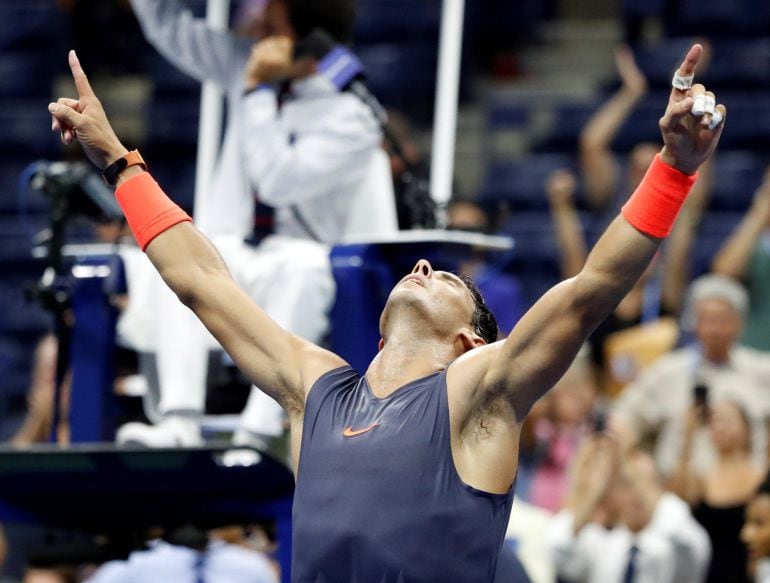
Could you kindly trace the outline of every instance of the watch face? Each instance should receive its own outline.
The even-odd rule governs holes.
[[[120,158],[113,163],[104,170],[103,175],[105,179],[109,185],[114,186],[120,173],[126,168],[128,163],[125,158]]]
[[[107,184],[114,187],[119,176],[124,170],[130,166],[141,166],[145,171],[147,167],[138,151],[134,150],[123,157],[117,160],[103,170],[102,175]]]

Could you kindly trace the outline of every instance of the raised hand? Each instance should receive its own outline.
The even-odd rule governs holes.
[[[545,189],[549,202],[552,207],[561,207],[565,205],[573,206],[575,192],[577,188],[577,182],[575,176],[570,170],[564,169],[558,169],[549,174],[546,180]]]
[[[693,174],[698,168],[713,152],[720,138],[727,112],[723,104],[716,105],[716,96],[699,83],[690,87],[672,88],[666,112],[659,122],[664,144],[661,156],[666,163],[687,174]],[[675,79],[687,79],[693,76],[703,50],[701,44],[695,44],[690,49],[684,61],[677,71]]]
[[[60,132],[63,143],[71,143],[75,138],[80,142],[87,156],[99,169],[103,169],[119,158],[127,154],[128,150],[121,144],[110,124],[100,102],[94,93],[74,51],[69,51],[69,63],[78,95],[78,99],[61,98],[55,103],[49,104],[48,109],[52,116],[52,131]]]
[[[616,69],[622,81],[624,87],[636,95],[642,96],[647,92],[648,86],[647,80],[644,74],[639,68],[635,60],[632,50],[628,46],[623,45],[615,52],[615,59]]]

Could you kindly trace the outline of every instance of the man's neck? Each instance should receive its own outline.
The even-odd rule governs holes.
[[[400,387],[412,381],[444,369],[453,361],[456,356],[452,346],[434,339],[412,337],[389,337],[382,349],[371,363],[366,374],[367,379],[372,390],[377,396],[382,398],[391,394]]]

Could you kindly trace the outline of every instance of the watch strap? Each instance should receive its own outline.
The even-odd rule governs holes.
[[[121,173],[131,166],[141,166],[146,172],[147,166],[143,159],[137,150],[133,150],[106,167],[102,172],[103,179],[110,186],[115,186]]]

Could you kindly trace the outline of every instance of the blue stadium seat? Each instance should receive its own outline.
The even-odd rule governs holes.
[[[622,126],[612,144],[614,150],[620,152],[627,152],[640,143],[645,142],[650,142],[662,145],[662,141],[659,124],[660,119],[664,113],[668,97],[657,98],[656,95],[637,106],[630,117]]]
[[[4,79],[0,85],[0,98],[18,98],[39,97],[46,100],[50,95],[52,82],[55,72],[55,63],[46,52],[27,51],[0,52],[0,78]]]
[[[601,99],[585,103],[567,103],[554,106],[553,111],[554,118],[551,124],[551,128],[547,135],[532,146],[535,152],[563,152],[573,154],[578,151],[578,143],[580,132],[601,103]]]
[[[191,212],[193,207],[195,184],[195,157],[191,156],[186,159],[177,156],[173,161],[159,158],[153,164],[153,175],[169,196],[187,211]]]
[[[741,92],[717,92],[718,100],[728,107],[728,117],[726,129],[721,138],[720,149],[730,148],[737,149],[749,149],[761,151],[770,149],[770,91]]]
[[[199,113],[199,94],[194,96],[183,99],[170,97],[162,99],[157,98],[152,101],[149,108],[149,118],[147,126],[147,141],[149,145],[172,147],[181,146],[192,146],[197,145]]]
[[[568,156],[561,154],[540,154],[531,156],[520,162],[493,162],[487,169],[485,179],[478,197],[481,203],[498,202],[504,202],[507,207],[513,210],[537,210],[546,211],[548,207],[548,201],[545,195],[544,186],[547,178],[553,171],[564,168],[575,170],[574,161]]]
[[[558,278],[559,270],[559,255],[549,213],[544,212],[514,212],[507,218],[499,232],[513,236],[516,242],[512,257],[511,264],[529,273],[551,274]]]
[[[29,346],[29,343],[21,341],[10,335],[4,335],[0,331],[0,399],[4,398],[11,394],[25,392],[29,382],[30,372],[32,365],[34,348]],[[0,298],[0,306],[5,306],[5,302]]]
[[[52,134],[50,116],[46,108],[46,100],[40,99],[34,99],[20,100],[13,100],[3,100],[3,106],[0,110],[0,125],[3,129],[3,139],[0,143],[0,150],[4,155],[8,153],[18,156],[26,155],[33,159],[59,155],[59,140]]]
[[[768,162],[768,157],[763,157],[752,152],[744,151],[718,151],[715,157],[715,161],[713,190],[709,210],[715,212],[723,211],[744,212],[749,208],[755,191],[760,184]]]
[[[713,42],[712,58],[706,69],[699,72],[698,79],[708,86],[712,86],[721,90],[727,88],[739,88],[754,89],[770,86],[770,38],[733,38]],[[692,43],[693,38],[673,38],[663,40],[653,45],[642,48],[636,52],[637,63],[647,77],[651,86],[667,90],[674,70]]]
[[[512,103],[506,99],[493,97],[484,104],[487,130],[491,131],[511,129],[519,129],[527,127],[531,121],[533,113],[531,103]]]
[[[47,215],[50,208],[49,200],[42,194],[29,191],[19,192],[21,186],[20,182],[23,171],[29,166],[29,159],[25,157],[15,157],[10,155],[5,157],[0,165],[0,216],[23,214],[34,215]]]
[[[186,96],[196,100],[200,95],[200,83],[170,63],[155,50],[147,51],[145,62],[147,74],[153,84],[154,94],[154,99],[167,96]]]
[[[554,118],[546,135],[534,145],[533,150],[537,152],[562,152],[573,154],[578,153],[580,133],[593,115],[607,98],[606,96],[587,103],[567,103],[554,106],[553,111]],[[612,146],[616,151],[628,151],[640,142],[660,142],[660,134],[658,122],[664,111],[667,97],[662,99],[656,97],[649,98],[636,107],[632,115],[619,130]]]
[[[0,328],[4,334],[16,334],[22,332],[39,334],[50,328],[51,322],[49,314],[45,311],[35,299],[28,297],[26,291],[32,288],[22,285],[19,280],[12,285],[4,282],[0,286]],[[28,286],[32,286],[35,281],[30,281]]]
[[[692,273],[694,277],[709,271],[714,257],[730,234],[731,234],[745,214],[733,212],[709,212],[704,215],[698,230],[696,243],[693,247],[691,259],[692,263]]]
[[[48,45],[53,37],[62,30],[66,17],[57,7],[55,2],[48,0],[3,0],[0,4],[0,53],[10,49],[27,48],[39,49]]]
[[[766,0],[733,0],[726,2],[719,0],[678,0],[676,19],[681,30],[693,34],[707,34],[715,36],[732,37],[744,35],[757,35],[766,34],[770,28],[770,6]]]
[[[358,48],[356,52],[364,65],[369,85],[373,92],[384,105],[409,112],[411,117],[424,117],[432,112],[435,89],[437,54],[437,46],[435,42],[426,39],[408,42],[373,44]]]
[[[48,225],[45,217],[40,215],[31,215],[26,222],[18,217],[0,217],[0,260],[5,262],[12,261],[31,261],[32,257],[31,252],[34,236]],[[4,276],[8,278],[12,276],[13,272],[5,272]]]
[[[665,7],[666,0],[623,0],[622,5],[622,9],[624,17],[641,17],[656,16],[660,15]]]
[[[413,0],[360,0],[359,5],[359,13],[355,33],[355,39],[357,47],[367,43],[396,42],[407,40],[419,40],[429,36],[434,37],[434,44],[437,42],[441,16],[442,0],[421,0],[417,2]]]
[[[714,43],[713,57],[706,72],[705,79],[711,85],[719,89],[724,88],[743,88],[752,90],[770,87],[770,38],[756,38],[754,39],[732,39]]]

